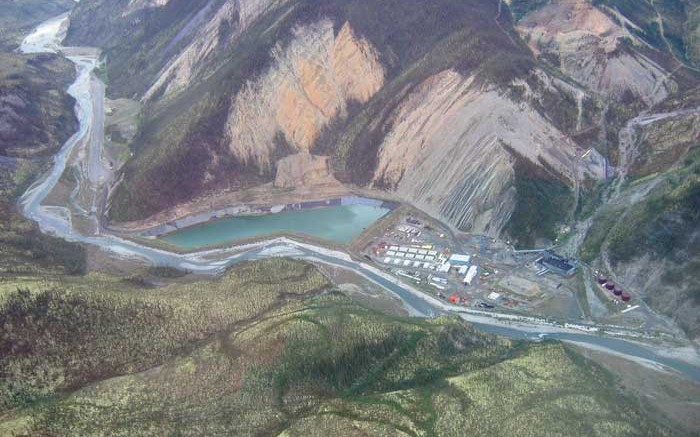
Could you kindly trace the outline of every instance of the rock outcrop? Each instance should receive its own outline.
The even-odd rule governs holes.
[[[248,82],[242,91],[234,97],[226,128],[226,140],[232,154],[241,162],[254,165],[262,171],[274,165],[271,158],[275,152],[275,138],[280,132],[290,147],[298,151],[309,152],[321,130],[335,117],[345,117],[349,101],[364,103],[382,87],[384,80],[384,71],[376,52],[366,40],[357,37],[348,23],[344,24],[336,36],[331,20],[322,20],[314,24],[294,29],[294,37],[286,48],[274,50],[272,66],[259,79]]]
[[[675,85],[669,78],[669,73],[656,63],[623,41],[626,40],[642,44],[636,37],[586,0],[557,0],[544,7],[528,14],[518,22],[516,28],[537,56],[547,55],[549,59],[555,59],[562,71],[594,91],[619,99],[629,92],[641,99],[648,105],[655,104],[666,98]]]
[[[667,170],[686,154],[690,148],[700,143],[700,114],[695,113],[682,116],[674,117],[638,128],[636,134],[637,140],[635,158],[631,165],[630,174],[636,177],[645,176],[658,172]]]

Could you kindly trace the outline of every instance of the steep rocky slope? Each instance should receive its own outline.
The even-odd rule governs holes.
[[[582,255],[601,269],[608,272],[620,283],[641,294],[648,303],[676,321],[696,342],[700,337],[700,278],[697,273],[700,262],[700,154],[699,130],[696,113],[670,118],[638,128],[632,141],[631,170],[626,184],[618,196],[600,208],[582,246]]]
[[[595,0],[595,4],[649,46],[668,53],[677,61],[698,67],[697,51],[698,47],[697,33],[698,29],[698,9],[700,2],[696,0]]]
[[[548,57],[564,73],[593,91],[617,99],[628,93],[643,100],[647,105],[652,105],[664,99],[675,86],[668,73],[660,65],[635,49],[643,44],[633,33],[585,0],[558,0],[528,14],[517,23],[518,30],[536,55]],[[627,45],[625,41],[633,41]]]
[[[275,137],[281,134],[287,147],[292,150],[276,152],[310,152],[319,134],[328,123],[337,117],[346,118],[348,102],[365,103],[383,86],[385,73],[375,50],[366,40],[358,38],[349,24],[345,23],[336,35],[331,20],[322,20],[311,25],[295,28],[293,38],[285,49],[274,53],[271,68],[257,80],[248,83],[233,99],[226,124],[225,141],[230,151],[239,162],[259,168],[262,172],[274,166],[271,158],[275,153]]]
[[[693,72],[681,66],[693,60],[655,42],[649,23],[659,9],[668,26],[668,39],[681,21],[690,23],[690,2],[675,16],[666,2],[631,12],[624,1],[559,0],[550,2],[434,1],[395,0],[378,3],[307,0],[229,0],[149,2],[86,0],[77,7],[69,34],[69,43],[96,42],[106,48],[110,94],[138,96],[144,104],[141,129],[132,146],[136,156],[126,165],[110,200],[110,216],[117,221],[141,220],[164,210],[187,212],[188,201],[270,184],[288,188],[338,180],[346,185],[385,190],[460,228],[497,235],[507,232],[526,245],[540,237],[555,238],[557,224],[568,219],[580,195],[604,177],[605,159],[618,166],[618,130],[640,111],[676,97],[699,83]],[[687,24],[687,36],[692,39],[692,25]]]
[[[134,1],[130,0],[118,0],[101,2],[88,0],[77,3],[72,15],[73,21],[78,24],[70,26],[66,39],[66,45],[78,45],[97,46],[103,49],[104,56],[109,62],[109,95],[114,96],[134,97],[145,93],[151,83],[153,78],[165,64],[189,43],[199,26],[208,18],[212,10],[206,7],[209,0]],[[210,2],[220,4],[221,0],[213,0]]]
[[[381,168],[386,160],[403,152],[392,144],[392,125],[407,107],[402,101],[429,92],[427,83],[439,81],[445,74],[457,74],[474,82],[473,99],[483,92],[507,105],[502,117],[525,112],[516,124],[527,123],[528,116],[537,120],[532,139],[543,140],[544,159],[551,168],[551,177],[573,186],[584,172],[572,169],[575,144],[564,138],[561,147],[554,145],[575,122],[547,113],[548,108],[540,103],[544,93],[577,112],[575,100],[569,91],[552,88],[520,101],[510,91],[513,79],[531,69],[531,56],[511,31],[494,28],[499,6],[495,3],[442,1],[432,4],[372,5],[369,12],[360,3],[274,2],[209,2],[190,16],[202,25],[191,33],[188,45],[164,64],[142,95],[147,122],[134,148],[142,150],[126,168],[124,181],[113,196],[112,216],[118,219],[137,219],[184,201],[224,189],[239,189],[275,180],[278,160],[297,153],[330,156],[332,173],[341,181],[396,190],[398,197],[422,199],[419,204],[456,225],[467,228],[480,220],[484,231],[490,216],[485,206],[500,202],[502,191],[513,190],[511,177],[504,180],[502,189],[464,188],[467,180],[476,180],[480,174],[466,172],[445,182],[450,195],[428,201],[430,192],[415,197],[407,182],[400,188],[398,170]],[[184,19],[158,33],[163,46],[171,46],[189,26]],[[504,135],[520,158],[537,163],[541,154],[510,135]],[[77,9],[69,39],[80,40],[83,14],[95,10],[95,0]],[[489,232],[496,234],[502,230],[513,209],[512,195],[501,212]],[[470,121],[481,125],[482,132],[494,127],[488,116]],[[116,59],[143,55],[113,48]],[[294,160],[297,167],[320,160],[301,158]],[[474,139],[469,137],[456,146],[468,150]],[[108,57],[108,73],[121,69]],[[474,205],[461,191],[473,191]],[[168,4],[152,14],[167,15]],[[484,18],[482,26],[474,22],[474,15]],[[124,8],[120,15],[141,13]],[[176,171],[180,176],[177,181],[166,174]],[[404,17],[395,11],[416,10]],[[517,126],[509,125],[502,128],[517,130]],[[111,28],[121,29],[119,20]],[[139,197],[149,191],[148,200]],[[430,183],[426,172],[423,184]],[[462,205],[450,204],[458,198]],[[516,158],[510,157],[510,170]],[[527,89],[528,84],[513,87]],[[171,35],[169,43],[162,36]]]
[[[200,76],[208,74],[207,68],[220,52],[233,42],[262,14],[283,1],[277,0],[240,0],[221,3],[217,11],[215,2],[211,0],[207,3],[179,29],[174,38],[169,41],[166,49],[176,47],[189,37],[190,42],[158,73],[157,77],[144,95],[144,101],[155,101],[172,97],[176,93],[185,89]]]
[[[526,101],[518,104],[493,85],[480,84],[472,77],[466,77],[454,71],[446,71],[427,80],[405,99],[389,121],[392,127],[379,150],[379,162],[374,183],[381,186],[390,187],[406,199],[411,199],[418,206],[463,228],[482,233],[500,233],[511,217],[515,208],[516,189],[514,185],[516,159],[523,159],[542,166],[549,171],[552,179],[560,179],[572,187],[585,177],[600,178],[600,172],[592,165],[585,164],[579,167],[575,164],[577,145]]]
[[[668,118],[638,128],[635,133],[636,144],[633,162],[630,163],[630,174],[634,177],[650,176],[658,172],[663,172],[674,166],[682,158],[686,157],[692,147],[697,147],[700,142],[700,114],[694,113],[686,116]]]

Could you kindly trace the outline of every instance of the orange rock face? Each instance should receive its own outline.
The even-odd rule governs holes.
[[[274,51],[274,63],[266,73],[256,80],[247,84],[234,100],[227,124],[229,150],[241,161],[255,164],[262,170],[271,168],[270,156],[274,153],[276,135],[281,134],[291,147],[301,152],[309,152],[321,131],[333,118],[345,116],[350,99],[363,103],[369,100],[384,84],[385,73],[375,49],[365,40],[357,37],[347,22],[336,35],[331,20],[324,19],[314,24],[295,29],[293,41],[283,50]]]

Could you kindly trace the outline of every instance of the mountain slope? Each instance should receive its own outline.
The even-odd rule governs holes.
[[[603,206],[595,216],[581,249],[582,256],[613,276],[618,282],[639,291],[650,305],[674,320],[697,342],[700,337],[700,282],[697,271],[700,260],[699,244],[700,212],[700,155],[696,115],[689,115],[650,125],[637,132],[637,141],[633,144],[638,155],[632,168],[635,172],[630,175],[629,184],[623,188],[618,199]],[[649,141],[661,141],[662,150],[649,147]],[[683,125],[690,126],[690,135],[683,136]],[[663,159],[653,159],[656,153],[662,153]],[[649,162],[653,160],[656,166],[649,168]]]
[[[0,46],[4,52],[11,52],[19,45],[26,34],[39,24],[48,19],[70,10],[75,4],[73,0],[7,0],[2,3],[3,13],[0,17],[0,27],[3,31],[0,35]]]
[[[139,97],[144,104],[140,133],[130,146],[136,155],[125,165],[109,199],[109,216],[133,229],[160,216],[171,218],[191,213],[222,193],[238,192],[255,202],[257,193],[274,187],[323,194],[323,184],[378,190],[415,205],[457,228],[496,236],[507,233],[522,245],[555,238],[560,224],[572,219],[578,201],[616,166],[624,173],[618,133],[628,119],[673,100],[700,84],[700,77],[691,69],[693,48],[693,1],[644,3],[636,10],[626,1],[559,0],[550,2],[438,1],[345,2],[304,0],[217,0],[190,2],[186,7],[177,2],[115,2],[103,6],[103,0],[86,0],[76,7],[68,39],[71,44],[90,43],[89,35],[106,48],[111,94]],[[664,43],[681,39],[681,46]]]
[[[42,234],[35,224],[21,216],[16,206],[17,199],[42,171],[50,158],[78,128],[74,110],[75,100],[65,92],[76,74],[70,62],[57,55],[50,54],[24,55],[15,51],[26,34],[43,21],[67,11],[74,3],[70,0],[47,1],[37,0],[13,0],[3,2],[0,20],[0,276],[8,278],[15,275],[32,274],[79,273],[85,268],[85,252],[76,245]]]
[[[56,55],[48,54],[26,56],[13,53],[3,54],[0,78],[0,155],[16,158],[28,158],[38,156],[46,157],[56,152],[77,129],[78,125],[73,110],[76,101],[65,92],[75,76],[71,63]]]
[[[466,428],[473,436],[540,435],[565,436],[670,436],[670,431],[653,423],[617,389],[609,373],[559,343],[519,344],[482,334],[455,318],[420,320],[386,316],[361,307],[333,290],[315,268],[300,262],[278,259],[238,266],[225,276],[202,285],[178,284],[146,292],[124,283],[97,279],[101,291],[83,287],[34,293],[20,292],[8,296],[0,310],[3,332],[0,365],[10,377],[1,383],[4,402],[25,407],[4,415],[0,429],[12,435],[191,435],[284,436],[335,435],[461,436]]]
[[[570,139],[555,145],[576,122],[559,117],[540,101],[562,101],[572,113],[578,111],[570,87],[542,85],[553,80],[540,70],[538,79],[528,73],[534,64],[526,46],[518,41],[507,20],[497,24],[498,2],[412,2],[398,1],[367,5],[363,2],[317,2],[311,1],[206,3],[195,16],[203,21],[197,32],[188,33],[189,44],[163,66],[159,59],[153,60],[160,70],[141,97],[146,105],[143,131],[133,146],[139,153],[124,169],[124,177],[112,197],[111,217],[118,220],[137,220],[200,196],[213,195],[222,190],[241,190],[275,181],[278,160],[297,153],[329,156],[334,177],[344,183],[386,189],[407,200],[421,197],[415,189],[399,188],[399,168],[389,178],[380,160],[403,152],[390,142],[394,121],[407,106],[403,102],[423,93],[450,70],[472,83],[474,98],[489,90],[511,104],[511,115],[521,104],[530,117],[539,118],[533,136],[550,139],[543,149],[561,149],[542,157],[553,170],[549,177],[574,187],[578,177],[596,177],[597,168],[571,169],[576,146]],[[507,192],[513,192],[513,178],[507,178],[498,190],[467,186],[480,175],[468,172],[447,180],[448,197],[438,199],[425,192],[419,204],[458,227],[479,229],[494,234],[501,232],[515,207]],[[78,44],[84,23],[96,0],[78,5],[68,41]],[[115,59],[144,57],[146,52],[112,48],[115,54],[106,56],[111,77],[122,68]],[[185,18],[154,31],[162,46],[173,44]],[[508,145],[519,155],[507,159],[511,174],[514,160],[523,158],[539,165],[540,155],[521,143]],[[503,210],[503,218],[487,227],[490,206],[504,199],[509,200]],[[528,82],[514,88],[529,88],[526,98],[516,100],[511,94],[514,79]],[[126,32],[124,20],[117,20],[103,37]],[[464,150],[467,160],[474,140],[468,137],[453,146]],[[167,16],[171,5],[149,9],[151,15]],[[430,183],[428,178],[410,183],[408,175],[403,187]],[[473,119],[484,131],[492,128],[486,120]],[[493,141],[511,142],[514,138],[497,134]],[[480,200],[473,204],[466,202],[470,190]],[[123,8],[118,15],[139,14]],[[298,164],[312,161],[297,158]]]

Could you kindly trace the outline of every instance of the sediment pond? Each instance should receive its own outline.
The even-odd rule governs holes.
[[[162,240],[184,249],[192,249],[229,243],[234,241],[273,234],[286,233],[303,234],[318,238],[346,244],[359,235],[370,225],[390,211],[386,208],[381,206],[357,205],[339,205],[309,209],[290,210],[274,214],[229,217],[185,228],[165,235]]]

